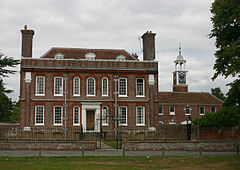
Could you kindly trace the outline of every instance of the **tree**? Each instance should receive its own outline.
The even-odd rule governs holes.
[[[211,88],[211,94],[218,98],[219,99],[223,101],[225,100],[225,96],[224,95],[221,91],[220,87],[215,87],[217,88]]]
[[[226,78],[229,76],[236,77],[235,81],[229,84],[231,88],[230,89],[227,95],[226,104],[224,105],[232,105],[229,101],[239,101],[239,95],[235,95],[235,93],[240,94],[240,85],[239,81],[240,77],[240,0],[215,0],[212,4],[211,9],[211,13],[214,15],[210,18],[213,24],[213,28],[210,34],[210,38],[216,38],[215,45],[217,49],[215,53],[216,61],[214,65],[214,70],[216,71],[212,79],[215,80],[220,74]],[[237,102],[234,103],[237,104]]]
[[[1,53],[0,54],[0,122],[3,122],[10,121],[12,116],[12,120],[13,119],[18,120],[15,118],[13,118],[13,114],[14,115],[18,114],[16,113],[15,105],[10,98],[8,98],[7,94],[12,92],[12,90],[8,90],[4,87],[4,83],[3,82],[2,77],[8,77],[8,74],[14,74],[15,72],[16,71],[9,69],[13,67],[15,67],[18,63],[19,65],[19,60],[14,60],[13,58],[5,56]],[[15,110],[15,112],[14,112],[14,108]]]

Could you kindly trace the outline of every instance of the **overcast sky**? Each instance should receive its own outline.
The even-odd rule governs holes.
[[[0,11],[1,11],[0,20],[0,52],[8,56],[17,59],[21,59],[21,35],[20,30],[26,25],[35,31],[33,42],[33,57],[38,58],[52,47],[91,48],[118,49],[124,49],[131,53],[137,53],[142,60],[142,52],[139,37],[145,32],[150,30],[156,33],[156,60],[159,61],[159,69],[160,91],[172,91],[172,73],[174,70],[174,61],[178,54],[178,45],[180,41],[182,45],[182,54],[187,61],[186,68],[188,72],[187,81],[189,85],[189,91],[198,92],[209,92],[212,87],[220,87],[225,94],[228,89],[225,85],[232,80],[222,78],[212,81],[211,78],[214,74],[213,67],[215,60],[214,54],[215,48],[213,39],[209,40],[208,35],[212,29],[210,7],[213,0],[172,0],[168,1],[164,0],[65,0],[23,0],[19,1],[13,0],[1,0]],[[19,67],[17,67],[18,72],[8,78],[4,79],[7,87],[15,91],[9,96],[17,101],[19,94]]]

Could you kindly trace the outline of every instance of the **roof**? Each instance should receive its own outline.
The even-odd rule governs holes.
[[[169,103],[169,104],[173,103],[177,104],[175,103],[194,104],[222,104],[223,102],[219,99],[209,93],[203,92],[198,93],[196,92],[160,92],[158,93],[159,103]]]
[[[42,56],[40,57],[43,58],[54,58],[54,55],[60,53],[64,55],[64,59],[85,59],[85,54],[89,53],[93,53],[96,55],[96,59],[102,59],[111,60],[115,60],[117,56],[122,55],[126,56],[126,60],[137,60],[137,59],[126,51],[121,49],[94,49],[76,48],[59,48],[53,47]]]

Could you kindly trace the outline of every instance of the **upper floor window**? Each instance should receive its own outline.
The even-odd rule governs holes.
[[[213,106],[211,109],[211,112],[216,112],[216,107]]]
[[[58,53],[54,55],[54,59],[64,59],[64,55],[62,53]]]
[[[144,79],[143,78],[140,78],[136,79],[136,96],[139,97],[143,97],[144,95]]]
[[[103,126],[107,126],[108,124],[108,107],[104,106],[102,110],[102,124]]]
[[[104,77],[102,80],[102,96],[108,96],[108,78]]]
[[[122,125],[123,126],[127,126],[127,107],[125,106],[120,106],[119,108],[119,112],[120,118],[119,123],[120,127]]]
[[[90,60],[95,60],[96,56],[97,55],[91,52],[85,54],[85,59]]]
[[[170,108],[170,115],[175,115],[175,108],[176,107],[172,106]]]
[[[125,61],[126,59],[126,57],[124,55],[120,55],[116,57],[116,60],[121,61]]]
[[[55,77],[54,80],[54,95],[57,96],[62,96],[63,94],[63,78],[61,77]]]
[[[125,78],[119,78],[119,96],[122,97],[126,97],[127,95],[127,79]]]
[[[79,106],[75,106],[73,109],[73,125],[76,126],[80,126],[80,110]]]
[[[44,96],[45,90],[45,77],[41,76],[37,76],[36,79],[36,95],[39,96]]]
[[[159,115],[163,115],[163,107],[161,106],[159,107],[158,108],[158,113]]]
[[[87,96],[95,96],[95,79],[91,77],[87,79]]]
[[[190,109],[187,105],[187,107],[185,107],[185,115],[190,115]]]
[[[80,96],[80,78],[76,77],[73,79],[73,95],[76,96]]]
[[[35,106],[35,125],[44,125],[44,106],[42,106],[38,105],[40,106]]]
[[[138,106],[136,109],[136,125],[139,126],[144,126],[145,124],[145,107],[141,106]]]
[[[54,125],[62,125],[62,120],[63,112],[62,114],[63,111],[62,106],[54,106]]]
[[[204,106],[200,106],[200,115],[204,115],[205,113],[205,107]]]

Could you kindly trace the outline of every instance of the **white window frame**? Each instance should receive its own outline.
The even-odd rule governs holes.
[[[144,86],[145,88],[145,83],[144,78],[137,78],[136,81],[136,97],[145,97],[145,89]],[[137,80],[142,80],[143,81],[142,84],[142,95],[138,95],[138,87]]]
[[[74,77],[73,82],[73,96],[80,96],[80,78],[78,77]],[[76,87],[76,81],[78,81],[78,87]],[[75,89],[78,88],[78,90]]]
[[[137,106],[136,109],[136,126],[145,126],[145,107],[143,106]],[[141,117],[140,120],[141,118],[141,123],[138,123],[138,117],[140,116]],[[142,112],[140,113],[141,115],[140,114],[139,116],[138,110],[140,108]]]
[[[169,122],[169,125],[176,125],[176,122]]]
[[[90,76],[87,80],[87,96],[95,96],[96,92],[96,83],[95,78],[91,77]],[[89,80],[92,79],[93,79],[93,93],[95,94],[89,94]]]
[[[186,106],[184,110],[185,110],[185,115],[191,115],[191,110],[189,106]],[[189,113],[187,113],[187,111],[188,109]]]
[[[119,91],[118,95],[119,93],[119,97],[127,97],[127,78],[119,78],[118,81],[118,93]],[[120,89],[120,82],[121,80],[125,80],[125,85],[126,83],[125,90],[125,94],[121,94],[121,91],[120,90],[124,88],[121,87]]]
[[[54,77],[54,96],[63,96],[63,77]],[[57,79],[60,78],[61,80],[61,86],[59,88],[60,91],[59,94],[56,94],[56,79]]]
[[[211,107],[211,112],[213,112],[213,108],[214,108],[214,112],[216,112],[216,107],[214,106]]]
[[[63,122],[63,107],[61,106],[54,106],[54,117],[53,115],[54,119],[53,122],[54,126],[62,126]],[[55,111],[57,111],[55,109],[56,107],[60,107],[61,109],[61,123],[55,123],[55,120],[56,116],[55,113],[56,115]]]
[[[199,113],[200,115],[204,115],[205,113],[205,107],[204,106],[200,106],[199,109]],[[201,108],[203,108],[204,113],[201,113]]]
[[[107,106],[104,106],[102,109],[102,126],[108,126],[109,121],[109,117],[108,116],[109,110]],[[105,107],[106,109],[106,113],[104,113]]]
[[[119,126],[127,126],[127,107],[125,106],[119,106],[119,118],[121,119],[122,115],[121,116],[122,112],[121,114],[121,108],[125,108],[126,110],[126,117],[125,115],[126,119],[126,123],[121,123],[121,121],[120,119],[119,122]]]
[[[170,106],[169,109],[170,115],[175,115],[175,106],[174,108],[174,106]],[[174,110],[173,112],[171,112],[171,108],[173,108]]]
[[[79,106],[75,106],[74,108],[73,106],[73,126],[80,126],[80,107]],[[78,123],[75,123],[75,116],[76,114],[75,109],[78,108],[78,114],[77,112],[78,116],[77,114],[78,118]]]
[[[44,106],[42,105],[39,105],[35,106],[35,125],[42,125],[40,126],[44,125]],[[42,123],[37,123],[37,115],[38,107],[41,107],[42,109],[42,119],[43,119]]]
[[[159,106],[158,109],[158,114],[160,115],[164,115],[164,110],[163,106]],[[159,109],[162,108],[162,112],[160,114]]]
[[[164,124],[163,121],[159,121],[158,123],[159,125],[163,125]]]
[[[45,77],[43,76],[36,76],[36,84],[35,89],[36,87],[36,94],[35,92],[36,96],[45,96]],[[43,80],[42,84],[42,88],[41,86],[43,93],[39,93],[40,89],[40,85],[38,81],[39,78],[40,80],[41,77],[43,79],[42,82]]]
[[[108,96],[108,79],[109,78],[106,77],[102,78],[102,96]],[[104,80],[106,80],[106,88],[104,85]],[[104,91],[106,91],[106,94],[104,94]]]

